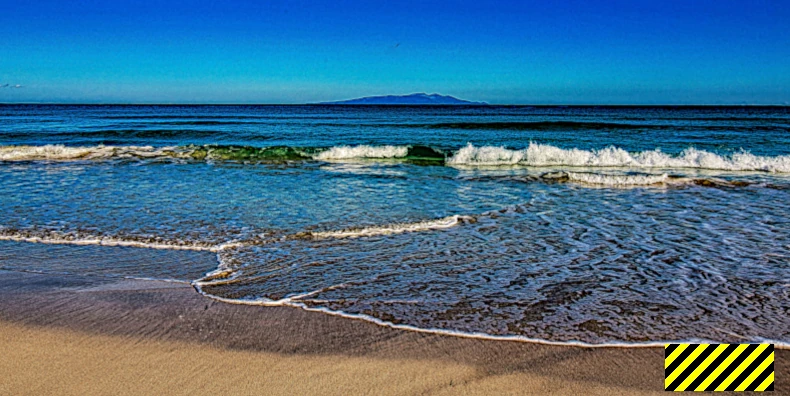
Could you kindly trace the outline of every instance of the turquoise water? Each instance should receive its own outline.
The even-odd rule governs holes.
[[[0,239],[0,269],[187,280],[209,297],[237,303],[291,305],[409,328],[561,342],[638,343],[674,340],[790,340],[790,118],[789,108],[495,107],[213,106],[0,106]],[[149,251],[188,250],[198,256],[140,254]],[[216,255],[218,267],[205,276],[205,254]],[[127,259],[98,260],[102,248],[113,256]]]

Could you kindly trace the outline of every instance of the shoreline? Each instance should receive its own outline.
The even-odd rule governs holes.
[[[46,378],[63,378],[65,389],[90,393],[151,392],[152,387],[167,393],[204,393],[221,382],[220,391],[238,393],[404,393],[408,394],[477,393],[537,393],[646,394],[663,392],[663,349],[651,347],[582,347],[549,345],[512,341],[478,339],[394,329],[367,322],[301,310],[293,307],[264,307],[229,304],[211,300],[197,293],[191,286],[178,283],[0,271],[0,330],[2,345],[13,357],[0,365],[0,372],[13,380],[0,387],[0,393],[26,393],[52,382]],[[783,378],[790,376],[790,350],[776,350],[776,389],[783,389]],[[224,378],[210,386],[205,382],[218,376]],[[283,382],[285,372],[298,375]],[[160,363],[146,365],[139,359]]]

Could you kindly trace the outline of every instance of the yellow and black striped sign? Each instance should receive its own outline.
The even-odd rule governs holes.
[[[665,390],[670,391],[774,391],[774,346],[770,344],[666,344],[665,349]]]

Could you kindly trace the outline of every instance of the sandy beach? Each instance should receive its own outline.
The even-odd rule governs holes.
[[[469,339],[395,330],[368,323],[288,308],[255,307],[224,304],[205,299],[186,284],[71,276],[34,274],[2,271],[0,277],[0,341],[5,358],[0,361],[0,394],[344,394],[646,394],[663,392],[663,351],[659,348],[579,348]],[[783,390],[782,378],[788,375],[786,350],[777,352],[777,390]]]

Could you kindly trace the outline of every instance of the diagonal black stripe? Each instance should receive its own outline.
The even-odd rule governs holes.
[[[683,383],[686,378],[709,356],[710,356],[717,346],[715,344],[711,344],[694,359],[675,379],[672,383],[664,389],[668,391],[672,391],[676,389],[679,385]],[[703,348],[701,346],[697,348]]]
[[[730,344],[725,349],[689,386],[686,390],[689,391],[693,391],[703,383],[737,348],[739,344]]]
[[[774,382],[772,381],[770,385],[764,390],[766,391],[774,391]]]
[[[764,350],[760,354],[726,389],[728,391],[733,391],[750,375],[755,372],[760,364],[768,358],[773,351],[771,347],[769,347]]]
[[[678,348],[680,344],[670,344],[669,346],[665,348],[665,359],[669,357],[674,350]]]
[[[721,374],[705,389],[708,390],[715,390],[744,360],[759,346],[756,344],[750,344]]]
[[[689,344],[689,346],[684,350],[681,353],[672,363],[670,366],[665,369],[665,378],[667,378],[678,366],[682,364],[682,362],[701,344]]]
[[[763,382],[770,374],[774,372],[774,365],[772,362],[754,381],[754,382],[747,387],[745,391],[755,391]]]

